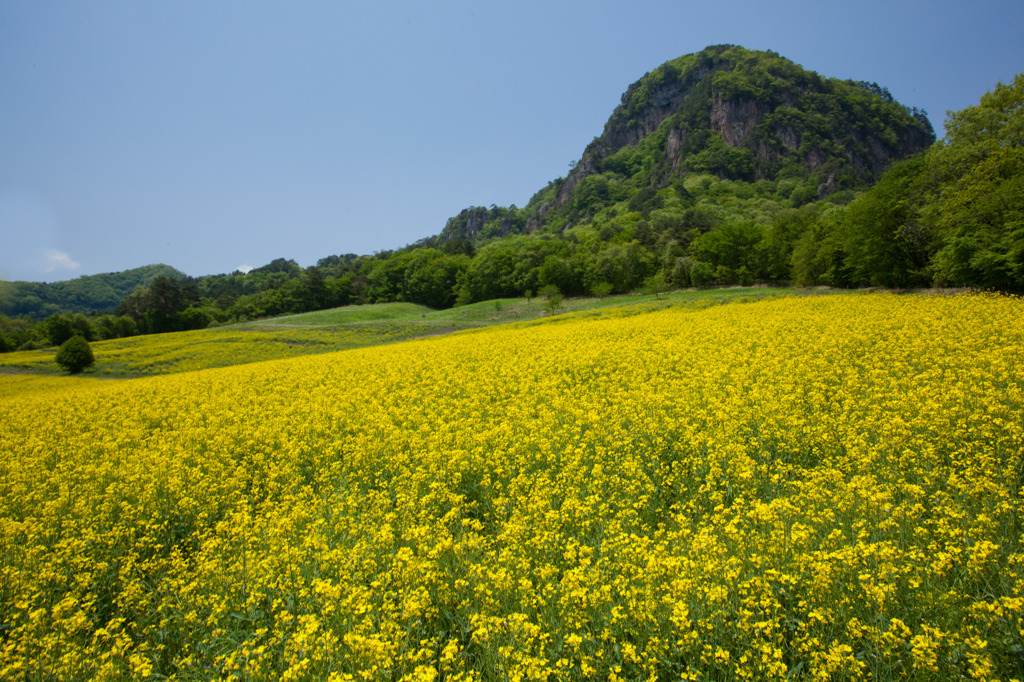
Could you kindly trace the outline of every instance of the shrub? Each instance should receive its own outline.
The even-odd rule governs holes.
[[[91,347],[86,339],[79,335],[74,335],[63,343],[60,347],[55,358],[56,363],[73,375],[86,368],[94,365],[95,361]]]
[[[561,301],[561,294],[559,288],[553,284],[548,284],[540,289],[539,295],[545,299],[550,300],[553,298],[557,298]]]
[[[547,300],[544,307],[545,312],[549,315],[554,314],[557,309],[562,305],[563,297],[556,285],[549,284],[541,288],[540,295]]]
[[[642,289],[643,292],[649,294],[659,294],[670,290],[671,288],[667,282],[663,271],[659,271],[645,280]]]

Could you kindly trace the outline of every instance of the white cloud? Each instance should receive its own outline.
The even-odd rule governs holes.
[[[254,269],[254,266],[244,264],[239,266],[238,266],[237,270],[245,274],[249,272]]]
[[[42,270],[47,274],[60,270],[76,270],[80,268],[80,264],[76,261],[68,254],[59,250],[49,249],[46,254]]]

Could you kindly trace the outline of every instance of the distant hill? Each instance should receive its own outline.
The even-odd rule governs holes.
[[[0,314],[10,317],[29,317],[38,321],[56,313],[71,313],[100,314],[113,312],[125,296],[139,286],[146,286],[160,274],[177,279],[184,279],[188,275],[168,265],[154,264],[119,272],[82,276],[77,279],[48,283],[17,281],[12,282],[0,281]]]

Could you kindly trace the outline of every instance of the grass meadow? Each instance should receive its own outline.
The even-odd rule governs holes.
[[[251,326],[124,340],[124,346],[94,344],[99,367],[87,376],[0,375],[0,678],[14,680],[655,680],[1024,679],[1021,494],[1024,474],[1024,306],[1021,299],[991,295],[836,294],[800,297],[742,291],[690,297],[661,297],[549,316],[540,301],[491,303],[444,312],[395,308],[390,319],[340,319],[368,311],[315,313]],[[382,345],[338,338],[387,325],[449,334],[397,332]],[[102,381],[106,362],[152,376]]]

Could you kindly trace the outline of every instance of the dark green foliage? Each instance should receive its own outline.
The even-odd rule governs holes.
[[[42,338],[43,334],[42,325],[27,319],[11,319],[0,315],[0,337],[3,341],[0,345],[4,349],[0,352],[8,352],[24,348],[28,349],[42,344]]]
[[[138,287],[124,299],[118,309],[119,314],[132,323],[118,322],[119,332],[129,331],[131,323],[141,333],[159,333],[204,328],[216,319],[215,310],[201,295],[198,283],[192,279],[179,280],[164,276],[158,276],[146,287]]]
[[[694,260],[708,263],[715,267],[739,268],[744,267],[749,272],[762,272],[760,245],[764,238],[764,231],[761,226],[750,222],[729,222],[712,231],[701,235],[691,243],[690,253]]]
[[[286,278],[300,274],[301,267],[293,260],[290,259],[278,258],[267,264],[251,271],[258,274],[265,274],[269,275],[278,274],[284,275]]]
[[[614,175],[591,175],[582,181],[576,189],[572,203],[565,208],[565,216],[571,222],[596,215],[601,209],[630,198],[636,191]]]
[[[897,165],[887,173],[871,189],[849,204],[839,228],[842,245],[850,276],[854,284],[899,288],[929,285],[931,280],[927,271],[929,246],[927,236],[917,220],[917,208],[919,178],[924,167],[924,157],[920,156]]]
[[[641,189],[629,200],[628,205],[629,210],[635,212],[641,212],[646,216],[653,210],[661,208],[664,203],[663,197],[652,187],[648,186]]]
[[[59,346],[76,334],[90,341],[96,339],[96,332],[89,319],[79,313],[67,315],[55,314],[46,319],[43,326],[49,343],[54,346]]]
[[[644,161],[644,154],[634,146],[625,146],[617,152],[606,157],[599,162],[599,170],[602,172],[608,172],[630,178],[642,169]]]
[[[560,292],[566,291],[571,292],[576,292],[581,290],[578,273],[574,269],[570,260],[563,255],[548,255],[538,269],[538,283],[542,285],[541,294],[548,287],[553,287]]]
[[[818,213],[818,206],[806,206],[799,209],[790,209],[781,211],[774,216],[770,226],[766,227],[764,239],[761,245],[763,270],[761,274],[766,281],[777,282],[789,281],[793,278],[791,268],[794,249],[798,240],[811,229]]]
[[[103,315],[93,320],[93,324],[99,339],[105,339],[125,338],[138,334],[138,329],[136,323],[131,318],[123,316]]]
[[[76,374],[95,364],[93,352],[87,340],[78,335],[74,335],[62,343],[55,356],[56,363],[71,374]]]
[[[657,267],[655,259],[651,253],[637,242],[633,241],[626,244],[618,244],[610,245],[596,254],[596,279],[610,284],[614,293],[624,293],[632,291],[640,287],[644,281],[656,271]]]
[[[792,275],[794,283],[800,286],[822,285],[844,287],[850,284],[845,255],[842,248],[839,226],[847,208],[834,206],[824,209],[811,226],[795,242],[792,255]]]
[[[795,242],[792,261],[795,279],[799,284],[872,285],[891,287],[924,286],[962,286],[1024,291],[1024,75],[1018,75],[1010,85],[1001,84],[981,98],[980,104],[949,115],[946,139],[926,153],[894,166],[872,188],[849,203],[843,213],[824,212],[813,227]]]
[[[720,177],[735,180],[753,180],[754,172],[754,158],[748,149],[738,149],[727,144],[721,134],[715,132],[709,136],[703,149],[698,153],[692,156],[687,163],[688,168],[694,172],[704,172],[711,173]]]
[[[185,296],[179,284],[174,280],[165,276],[157,276],[148,288],[148,297],[145,321],[147,329],[152,333],[157,333],[180,330],[181,326],[177,315],[187,307]]]
[[[929,154],[924,182],[931,191],[932,201],[922,209],[922,219],[934,233],[937,248],[932,261],[936,282],[943,284],[1024,290],[1024,74],[1018,74],[1010,84],[1001,84],[982,97],[979,104],[951,114],[946,123],[947,138]]]
[[[701,261],[693,261],[689,270],[689,275],[692,285],[696,287],[704,287],[715,283],[716,277],[715,269],[711,264]]]
[[[544,310],[549,315],[554,314],[564,301],[564,297],[555,284],[548,284],[541,288],[540,295],[545,301]]]
[[[365,298],[371,302],[407,301],[438,308],[447,308],[454,304],[460,279],[471,258],[462,254],[450,254],[440,250],[426,247],[394,254],[386,259],[377,260],[368,270]]]
[[[487,245],[479,249],[475,257],[469,263],[462,281],[462,287],[471,302],[499,298],[520,296],[527,290],[537,290],[539,286],[539,269],[549,255],[556,255],[567,251],[567,245],[559,241],[534,238],[524,236],[507,238]]]

